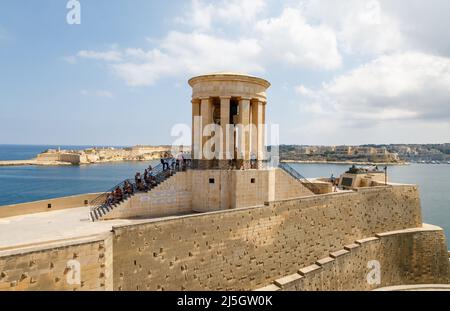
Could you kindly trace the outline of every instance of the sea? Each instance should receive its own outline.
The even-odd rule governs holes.
[[[132,178],[136,172],[141,172],[150,164],[155,165],[157,161],[148,162],[127,162],[109,163],[79,166],[26,166],[0,167],[0,206],[59,197],[86,193],[105,192],[126,178]],[[407,165],[389,166],[387,170],[390,181],[399,183],[418,184],[420,188],[423,214],[423,221],[444,228],[446,235],[450,238],[450,164],[411,164]],[[57,148],[78,150],[92,146],[54,146],[0,145],[0,160],[24,160],[31,159],[44,150]],[[349,164],[315,164],[291,163],[292,167],[307,178],[338,176],[349,168]],[[450,239],[448,244],[450,248]]]

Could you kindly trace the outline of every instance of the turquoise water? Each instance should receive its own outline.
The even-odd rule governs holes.
[[[71,195],[93,192],[103,192],[125,179],[133,176],[138,171],[142,171],[148,166],[150,162],[121,162],[119,163],[103,164],[83,166],[43,167],[28,166],[8,167],[0,167],[0,206]],[[434,224],[444,228],[450,237],[450,165],[439,165],[413,164],[406,166],[389,166],[388,171],[390,180],[394,182],[418,184],[420,187],[424,222]],[[321,177],[338,176],[347,169],[349,165],[319,164],[290,164],[305,177]],[[27,159],[34,157],[38,153],[53,146],[10,146],[0,145],[0,160]],[[79,149],[84,147],[71,147],[69,149]]]
[[[104,192],[125,179],[133,177],[136,172],[142,171],[148,166],[150,162],[121,162],[84,166],[64,166],[56,167],[26,166],[0,167],[0,206],[72,195],[96,192]],[[49,148],[54,148],[54,146],[10,146],[0,145],[0,160],[25,159],[29,159],[33,157],[38,153]],[[85,148],[82,146],[73,147],[71,145],[68,149],[78,149]]]

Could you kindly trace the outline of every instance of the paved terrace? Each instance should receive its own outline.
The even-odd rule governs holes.
[[[0,219],[0,251],[19,247],[23,247],[50,242],[90,236],[101,234],[110,231],[113,226],[127,224],[131,224],[137,220],[119,220],[95,222],[91,222],[88,217],[90,209],[89,207],[81,207],[55,211],[23,215]]]

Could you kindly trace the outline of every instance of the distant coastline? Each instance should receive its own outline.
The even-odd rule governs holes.
[[[134,161],[143,161],[156,160],[162,158],[171,156],[172,146],[145,146],[139,145],[132,147],[117,148],[111,147],[98,147],[75,150],[71,149],[51,148],[37,154],[30,155],[31,159],[12,159],[0,160],[0,167],[9,166],[59,166],[82,165]],[[180,151],[184,150],[181,145]]]
[[[55,161],[39,161],[35,159],[31,159],[29,160],[14,160],[0,161],[0,167],[3,166],[68,166],[73,165],[72,163]]]
[[[290,163],[312,164],[337,164],[358,165],[367,165],[388,166],[393,166],[410,165],[410,163],[406,162],[368,162],[346,161],[330,161],[310,160],[311,161],[305,160],[281,160],[281,162]]]

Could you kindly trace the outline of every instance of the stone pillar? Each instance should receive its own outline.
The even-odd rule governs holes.
[[[240,141],[240,147],[241,157],[243,154],[243,160],[247,162],[250,158],[250,135],[249,131],[250,117],[250,98],[241,98],[239,102],[239,107]]]
[[[199,126],[198,122],[201,115],[200,112],[200,105],[201,101],[198,99],[192,99],[192,143],[191,158],[194,159],[198,159],[199,154],[202,142],[201,133],[201,126]]]
[[[259,110],[259,101],[256,99],[252,99],[251,104],[251,131],[250,135],[251,139],[251,155],[255,155],[258,160],[258,154],[258,124],[261,123],[261,119],[262,115]]]
[[[205,98],[201,98],[201,108],[200,108],[202,120],[202,124],[201,129],[202,127],[202,132],[201,155],[200,159],[204,159],[203,153],[203,149],[206,143],[209,139],[211,137],[207,137],[203,136],[203,132],[206,126],[213,123],[212,109],[211,105],[212,105],[211,101],[209,97]]]
[[[258,159],[261,160],[266,160],[264,159],[265,151],[265,138],[266,132],[265,134],[266,116],[266,102],[259,102],[259,108],[261,115],[261,123],[258,128]]]
[[[232,129],[229,127],[230,123],[230,103],[231,97],[220,97],[221,113],[221,126],[222,130],[221,145],[221,149],[220,160],[226,160],[231,159],[233,154],[233,133],[228,130]]]

